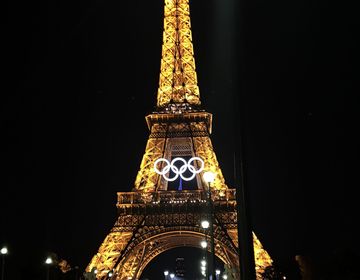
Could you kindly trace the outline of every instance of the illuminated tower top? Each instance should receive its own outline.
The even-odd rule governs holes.
[[[188,103],[192,105],[200,105],[200,95],[197,83],[197,77],[195,69],[195,63],[193,49],[191,29],[190,18],[189,0],[165,0],[164,15],[164,25],[162,51],[159,85],[157,97],[157,106],[161,108],[166,106],[170,103]]]

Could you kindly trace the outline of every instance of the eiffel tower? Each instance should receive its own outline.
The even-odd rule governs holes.
[[[239,269],[237,219],[237,209],[234,188],[229,188],[226,184],[210,139],[212,128],[212,114],[202,109],[195,67],[190,19],[189,0],[165,0],[164,11],[164,24],[161,65],[156,110],[145,117],[150,132],[145,151],[132,192],[117,192],[117,204],[118,216],[114,225],[86,268],[87,273],[97,270],[96,279],[138,280],[146,266],[161,253],[174,248],[187,246],[200,248],[201,241],[207,237],[208,231],[201,227],[201,221],[208,216],[207,188],[210,188],[213,211],[213,234],[215,255],[226,265],[232,269],[234,279],[240,279]],[[272,260],[253,232],[255,260],[257,279],[261,279],[259,274],[268,266],[272,264]],[[210,185],[204,181],[203,175],[206,170],[216,174],[215,179]],[[177,162],[189,167],[186,172],[181,167],[177,168],[173,160],[181,157]],[[182,180],[190,170],[193,180]],[[169,168],[171,163],[176,168]],[[179,170],[184,172],[178,176]]]

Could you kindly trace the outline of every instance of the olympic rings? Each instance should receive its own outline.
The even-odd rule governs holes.
[[[154,163],[154,169],[156,173],[163,176],[165,180],[170,181],[174,181],[180,176],[183,180],[188,181],[189,181],[195,178],[196,174],[200,173],[204,168],[204,162],[201,158],[197,157],[191,157],[187,163],[185,159],[178,157],[174,158],[170,163],[168,159],[161,158],[157,159]],[[195,169],[195,168],[191,163],[195,161],[200,161],[201,165],[199,169]],[[165,162],[166,166],[161,170],[159,170],[157,166],[160,162]],[[187,177],[183,175],[186,171],[187,170],[189,170],[192,174],[191,176]],[[175,173],[174,177],[171,178],[167,175],[170,170],[174,173]],[[179,161],[183,163],[182,164],[180,168],[179,168],[174,164]]]

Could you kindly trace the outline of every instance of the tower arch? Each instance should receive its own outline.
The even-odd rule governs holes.
[[[196,227],[189,227],[173,226],[175,227],[165,228],[151,229],[143,236],[136,239],[134,247],[123,258],[114,269],[116,275],[118,275],[116,279],[119,280],[129,279],[126,277],[133,277],[130,279],[139,279],[146,266],[153,260],[161,254],[169,250],[180,247],[190,247],[202,249],[200,243],[202,241],[209,237],[204,231],[203,229]],[[237,257],[236,248],[233,247],[230,242],[226,242],[226,237],[220,235],[215,238],[217,246],[215,248],[215,254],[223,263],[228,265],[231,267],[236,267],[237,263]],[[131,271],[132,276],[129,276],[129,271]],[[206,249],[210,252],[210,246]]]

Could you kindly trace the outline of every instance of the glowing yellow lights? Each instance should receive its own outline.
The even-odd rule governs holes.
[[[171,102],[178,103],[187,102],[194,105],[200,105],[200,95],[197,83],[197,77],[195,69],[195,61],[193,51],[192,37],[190,19],[189,4],[189,0],[166,0],[164,10],[164,26],[162,52],[157,103],[158,107],[163,107]]]

